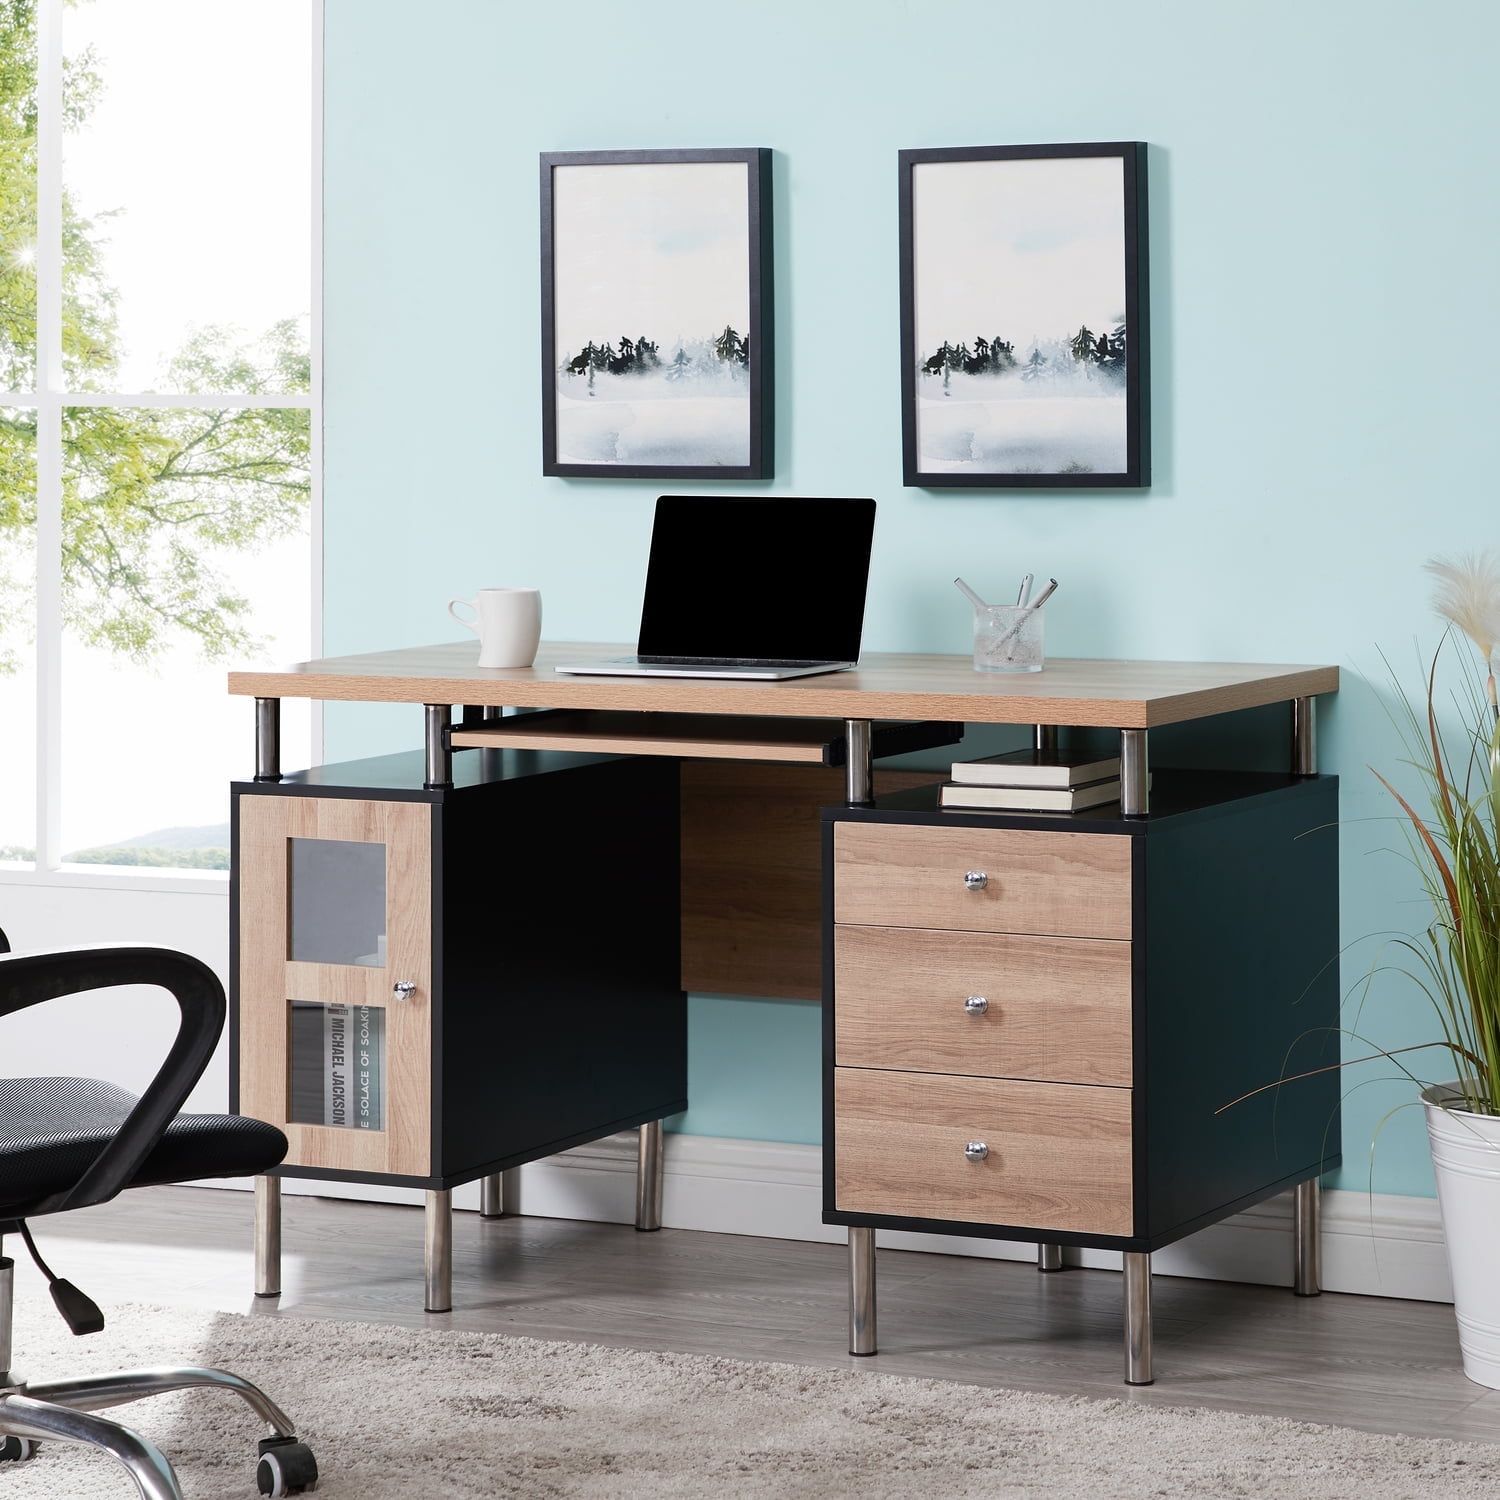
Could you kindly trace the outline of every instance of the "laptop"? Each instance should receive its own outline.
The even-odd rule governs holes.
[[[556,666],[564,674],[779,680],[849,669],[858,663],[875,513],[873,499],[689,496],[671,495],[657,501],[636,655]]]

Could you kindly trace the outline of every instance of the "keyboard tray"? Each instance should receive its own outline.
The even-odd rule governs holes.
[[[513,748],[677,757],[683,759],[717,759],[835,766],[845,764],[846,752],[843,721],[831,720],[559,709],[527,712],[495,721],[469,717],[450,731],[452,748]],[[923,720],[915,723],[877,722],[873,729],[873,754],[880,757],[954,744],[962,738],[962,724]]]

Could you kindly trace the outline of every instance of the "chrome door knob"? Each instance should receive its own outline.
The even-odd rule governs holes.
[[[414,981],[402,980],[394,983],[392,987],[393,998],[398,1002],[404,1002],[408,1000],[415,994],[417,987]]]
[[[983,1162],[989,1154],[989,1149],[983,1141],[971,1141],[965,1142],[964,1151],[966,1159],[972,1162]]]
[[[986,996],[970,995],[964,1000],[964,1009],[966,1014],[972,1016],[980,1016],[987,1012],[989,1003]]]
[[[988,881],[987,873],[976,870],[968,870],[964,876],[964,883],[967,890],[974,891],[980,891],[986,888]]]

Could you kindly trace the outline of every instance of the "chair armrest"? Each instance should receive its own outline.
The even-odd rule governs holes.
[[[180,1110],[209,1063],[222,1031],[226,1013],[225,991],[214,972],[199,960],[178,951],[142,945],[123,945],[0,955],[0,1017],[63,996],[90,990],[127,985],[150,985],[166,989],[179,1004],[179,1030],[160,1068],[111,1141],[71,1188],[44,1201],[33,1212],[50,1213],[107,1201],[129,1185]]]

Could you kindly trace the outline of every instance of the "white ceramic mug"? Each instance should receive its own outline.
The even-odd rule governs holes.
[[[480,641],[478,665],[482,668],[519,668],[531,666],[536,656],[541,634],[542,608],[540,591],[533,588],[483,588],[473,600],[457,599],[449,600],[448,611],[453,619],[475,633]],[[475,612],[471,619],[457,612],[461,605]]]

